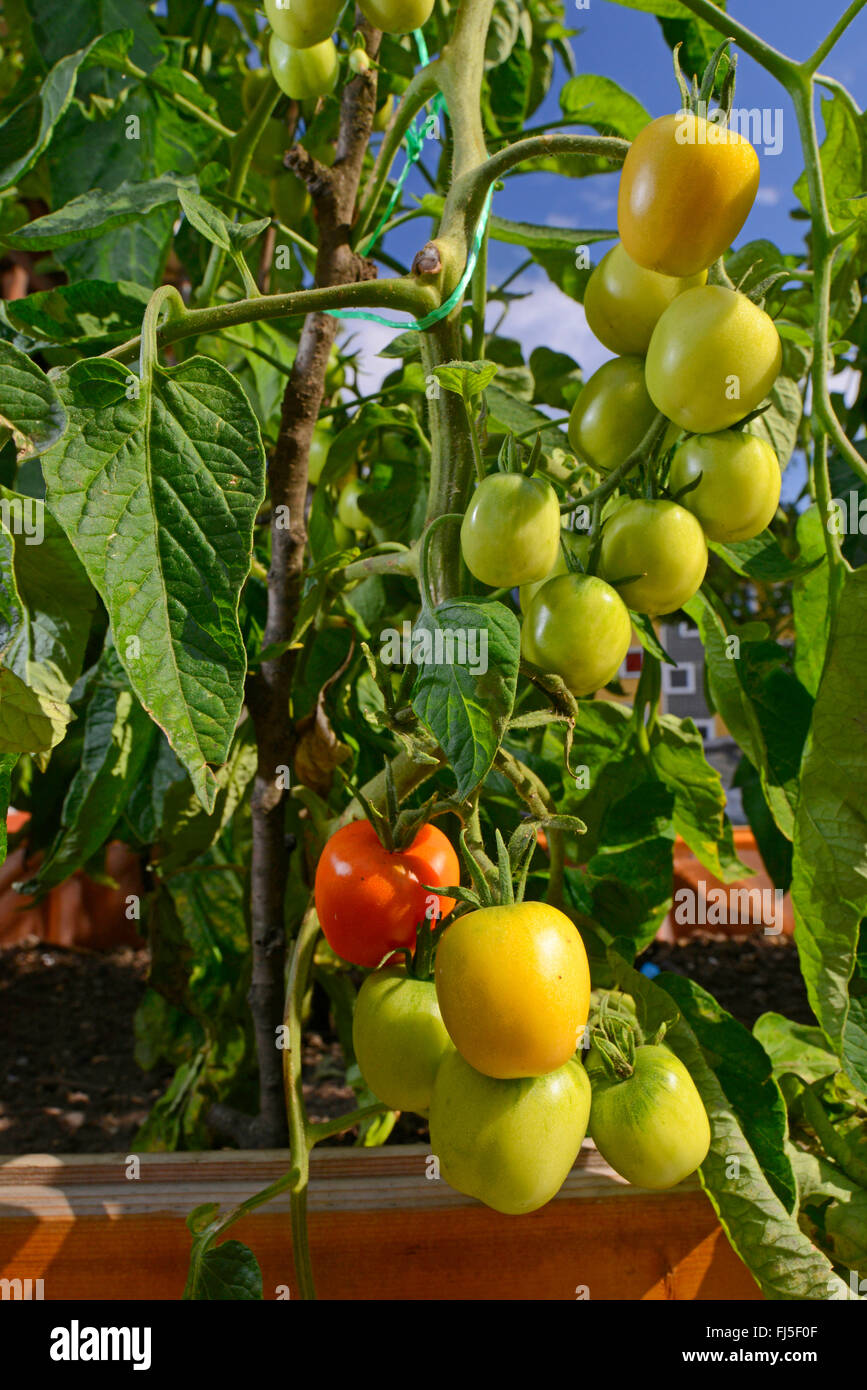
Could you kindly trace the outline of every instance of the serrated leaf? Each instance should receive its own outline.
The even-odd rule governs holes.
[[[72,100],[79,71],[111,54],[118,58],[130,48],[132,33],[103,35],[95,39],[87,46],[60,59],[48,72],[35,92],[13,110],[0,124],[0,149],[4,163],[0,167],[0,190],[17,183],[37,161],[49,145],[56,125]]]
[[[0,420],[4,420],[16,431],[25,437],[37,453],[60,437],[66,425],[66,417],[55,387],[42,370],[24,353],[10,344],[0,340]]]
[[[11,326],[37,340],[51,343],[84,345],[95,342],[107,346],[124,341],[138,332],[150,292],[135,283],[86,280],[35,293],[4,304],[4,317]],[[0,388],[0,402],[5,394]]]
[[[582,72],[565,83],[560,94],[560,105],[564,115],[605,134],[614,134],[631,141],[652,118],[639,101],[610,78]]]
[[[250,568],[253,523],[264,494],[264,453],[258,424],[239,382],[215,362],[197,356],[172,369],[155,368],[150,389],[112,359],[78,361],[58,381],[70,422],[66,437],[43,457],[49,507],[62,524],[109,611],[115,644],[137,697],[166,734],[190,774],[203,806],[212,809],[217,786],[210,765],[224,763],[241,707],[246,660],[237,617],[240,591]]]
[[[60,248],[84,240],[96,238],[127,223],[135,222],[155,209],[177,201],[183,189],[197,189],[196,180],[191,176],[166,174],[143,182],[124,181],[111,190],[94,189],[73,199],[62,207],[14,231],[0,234],[0,243],[16,249],[36,251]]]
[[[261,1270],[252,1251],[240,1241],[229,1240],[193,1256],[188,1280],[183,1297],[190,1300],[226,1301],[262,1300],[263,1294]]]
[[[453,362],[435,367],[434,372],[443,388],[453,393],[463,396],[469,400],[481,394],[498,373],[499,367],[495,362],[485,361],[481,362]]]
[[[215,207],[194,188],[179,188],[178,193],[179,201],[186,217],[193,227],[211,243],[228,252],[232,250],[232,242],[229,233],[229,220],[219,209]]]
[[[497,601],[454,600],[422,613],[412,635],[418,669],[412,695],[412,708],[440,745],[457,780],[459,798],[464,798],[481,782],[491,768],[513,708],[520,655],[520,630],[516,614]],[[471,639],[476,643],[474,651],[470,646]]]
[[[774,536],[768,529],[752,540],[736,542],[708,542],[709,549],[721,557],[736,574],[765,583],[784,583],[804,576],[820,564],[824,555],[800,556],[793,559],[785,554]]]
[[[138,781],[156,731],[130,689],[115,651],[108,647],[101,659],[84,718],[83,750],[63,804],[60,830],[27,891],[42,893],[59,884],[84,865],[104,845]]]

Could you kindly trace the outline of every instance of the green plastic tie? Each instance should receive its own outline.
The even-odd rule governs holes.
[[[448,315],[460,301],[475,269],[490,211],[493,192],[493,187],[488,192],[474,235],[473,242],[464,272],[456,288],[444,303],[420,320],[412,320],[406,323],[364,310],[324,310],[328,315],[343,319],[358,319],[373,322],[405,332],[423,331]],[[398,200],[411,168],[421,157],[428,117],[420,131],[415,122],[406,132],[407,159],[395,186],[387,206],[377,226],[359,250],[361,255],[367,255],[378,240]],[[416,30],[414,34],[421,65],[426,66],[430,59],[422,30]],[[432,105],[434,114],[447,109],[442,93],[436,93]]]

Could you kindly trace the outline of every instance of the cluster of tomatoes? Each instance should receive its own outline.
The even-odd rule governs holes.
[[[330,945],[343,959],[370,969],[357,996],[352,1033],[356,1059],[369,1089],[387,1106],[426,1116],[441,1175],[454,1188],[505,1214],[527,1213],[547,1203],[564,1183],[589,1128],[606,1160],[629,1181],[652,1189],[672,1186],[693,1171],[706,1156],[711,1134],[701,1099],[684,1065],[663,1045],[640,1045],[622,1059],[620,1073],[603,1059],[604,1040],[593,1045],[585,1068],[581,1059],[590,1008],[590,970],[581,937],[569,918],[551,905],[529,902],[482,907],[457,917],[434,933],[421,928],[415,960],[416,924],[427,916],[448,917],[456,900],[440,890],[458,882],[459,864],[450,842],[434,825],[424,825],[406,850],[387,850],[368,821],[358,821],[341,828],[327,842],[316,871],[315,896],[318,918]],[[406,952],[407,967],[390,962],[395,950]]]
[[[338,52],[332,37],[346,0],[264,0],[265,13],[272,30],[269,51],[270,66],[277,85],[293,100],[304,101],[327,95],[334,90],[338,80],[339,64]],[[359,0],[359,6],[370,24],[386,33],[401,35],[422,27],[432,13],[434,0]],[[354,72],[365,71],[371,63],[363,49],[352,49],[350,65]]]
[[[694,595],[706,574],[708,541],[731,542],[754,538],[771,522],[780,501],[781,471],[775,452],[764,439],[740,427],[770,392],[782,365],[782,346],[774,321],[744,294],[724,284],[707,284],[708,272],[740,230],[754,200],[759,180],[759,159],[748,140],[714,121],[686,111],[650,122],[632,143],[623,166],[618,199],[619,243],[604,256],[589,278],[584,301],[588,325],[604,345],[618,354],[590,377],[575,402],[569,419],[569,439],[578,460],[604,476],[635,459],[661,413],[669,424],[643,477],[645,495],[611,494],[602,510],[599,545],[561,533],[559,499],[545,478],[504,473],[482,480],[462,523],[462,550],[468,568],[480,581],[498,588],[521,587],[523,653],[528,662],[560,676],[576,696],[591,694],[614,677],[632,639],[629,610],[652,617],[676,611]]]

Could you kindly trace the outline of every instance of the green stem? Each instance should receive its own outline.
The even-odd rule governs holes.
[[[486,475],[484,462],[475,413],[471,398],[464,397],[464,403],[472,447],[474,465],[478,481],[483,481]]]
[[[319,287],[277,295],[267,295],[186,311],[182,320],[165,324],[157,334],[159,346],[163,347],[187,337],[216,332],[244,323],[301,316],[330,309],[355,308],[388,308],[420,316],[430,311],[438,302],[431,291],[420,286],[411,278],[393,278]],[[139,335],[102,355],[122,362],[131,360],[139,349],[141,340]]]
[[[483,360],[485,351],[485,323],[487,300],[487,271],[489,223],[485,229],[472,279],[472,304],[473,308],[471,350],[473,360]]]
[[[177,92],[172,92],[171,101],[173,105],[194,117],[203,124],[209,127],[224,138],[230,140],[235,139],[236,133],[207,111],[202,109],[186,97]],[[156,90],[160,90],[152,80],[149,74],[128,59],[124,61],[123,70],[126,75],[146,85],[153,86]]]
[[[852,0],[847,9],[815,51],[813,55],[802,65],[805,72],[811,74],[815,73],[821,63],[832,49],[848,26],[864,6],[866,0]]]
[[[797,63],[774,48],[709,0],[682,0],[683,6],[698,17],[703,19],[723,37],[731,36],[741,48],[785,86],[797,70]]]
[[[366,556],[349,563],[342,572],[345,581],[360,580],[375,574],[403,575],[414,577],[418,575],[419,551],[417,547],[407,548],[394,542],[394,548],[390,552]]]
[[[149,387],[158,358],[158,326],[161,313],[166,308],[167,318],[175,322],[182,322],[186,314],[185,304],[175,286],[163,285],[154,292],[149,301],[144,315],[140,340],[140,377],[144,387]]]
[[[302,1299],[311,1300],[316,1298],[309,1246],[306,1216],[309,1160],[308,1126],[302,1088],[302,1011],[319,930],[319,924],[314,909],[310,907],[302,920],[294,945],[288,978],[286,1020],[288,1025],[289,1045],[284,1052],[283,1065],[284,1083],[294,1177],[290,1190],[291,1216],[294,1261]]]
[[[447,523],[462,522],[464,516],[460,513],[447,513],[439,516],[430,522],[422,536],[419,560],[419,583],[423,606],[430,608],[436,607],[437,595],[431,584],[430,555],[430,548],[432,539],[435,533]]]
[[[362,197],[353,235],[354,245],[360,244],[373,225],[378,203],[387,182],[392,165],[401,148],[407,130],[426,102],[439,90],[439,61],[434,61],[415,74],[406,90],[386,132],[369,181]]]
[[[829,1119],[821,1102],[809,1086],[805,1086],[800,1092],[798,1098],[805,1119],[816,1135],[829,1158],[833,1160],[852,1181],[863,1187],[867,1186],[867,1166],[844,1137],[838,1133]]]
[[[667,430],[669,422],[661,413],[658,413],[639,445],[622,463],[612,470],[598,486],[565,504],[561,504],[561,512],[566,513],[576,510],[580,506],[601,502],[614,492],[622,481],[644,460],[651,460]]]
[[[308,1125],[307,1130],[307,1141],[310,1148],[328,1137],[341,1134],[361,1123],[364,1119],[378,1115],[388,1113],[389,1108],[382,1103],[378,1102],[360,1108],[332,1120]]]

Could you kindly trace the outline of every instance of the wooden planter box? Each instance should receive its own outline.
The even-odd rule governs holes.
[[[364,1300],[492,1299],[599,1300],[753,1300],[762,1297],[751,1276],[732,1251],[704,1194],[693,1180],[668,1193],[653,1194],[630,1187],[613,1173],[588,1143],[558,1197],[542,1210],[524,1217],[503,1217],[425,1177],[427,1149],[421,1145],[379,1150],[321,1149],[313,1154],[309,1206],[313,1266],[320,1298]],[[184,1219],[197,1204],[216,1200],[226,1211],[286,1171],[285,1152],[224,1152],[140,1155],[141,1178],[128,1179],[126,1155],[30,1156],[0,1159],[0,1279],[42,1279],[45,1300],[180,1299],[191,1245]],[[252,1247],[261,1265],[266,1299],[298,1293],[292,1261],[288,1196],[284,1195],[236,1225],[230,1233]]]

